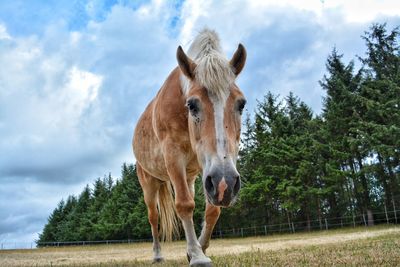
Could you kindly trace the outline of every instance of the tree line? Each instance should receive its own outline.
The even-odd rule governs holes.
[[[345,63],[337,50],[333,49],[326,62],[326,73],[319,83],[327,95],[323,99],[323,108],[320,114],[314,115],[311,108],[292,93],[283,98],[269,92],[260,100],[253,115],[247,113],[238,162],[238,167],[243,183],[238,202],[231,208],[223,210],[216,228],[236,228],[254,225],[286,223],[292,221],[303,222],[306,229],[311,229],[313,221],[318,220],[365,214],[370,226],[375,222],[374,212],[400,207],[400,52],[398,27],[388,31],[385,24],[374,24],[362,37],[366,45],[366,55],[357,57],[362,66],[357,69],[354,62]],[[92,188],[87,185],[78,197],[72,196],[60,202],[53,212],[39,237],[38,242],[55,241],[132,239],[151,238],[150,226],[147,221],[147,213],[134,165],[123,164],[121,179],[114,179],[109,175],[95,181]],[[196,231],[200,230],[204,208],[204,199],[201,182],[197,178],[195,219]]]

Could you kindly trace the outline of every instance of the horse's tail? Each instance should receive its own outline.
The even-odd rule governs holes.
[[[160,217],[160,224],[161,240],[167,241],[171,241],[175,237],[179,237],[179,226],[175,208],[171,183],[169,181],[162,184],[159,190],[158,206]]]

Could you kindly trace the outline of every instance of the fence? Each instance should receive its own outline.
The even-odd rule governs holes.
[[[339,217],[340,218],[322,218],[319,220],[301,221],[279,224],[257,225],[247,227],[233,228],[215,229],[212,235],[212,238],[218,238],[241,237],[254,236],[269,235],[279,233],[293,233],[312,230],[327,230],[345,227],[368,226],[368,219],[366,214],[359,214],[359,215]],[[111,240],[91,241],[79,241],[57,242],[46,242],[38,243],[37,245],[41,247],[51,247],[87,245],[97,245],[101,244],[105,245],[114,244],[126,244],[142,242],[151,242],[153,238],[148,238],[146,239]],[[388,211],[386,208],[384,212],[377,212],[373,213],[374,221],[375,224],[396,224],[400,223],[400,210]],[[0,250],[9,249],[33,249],[37,247],[35,242],[2,242],[0,245]]]
[[[316,230],[324,230],[335,229],[345,227],[368,226],[368,219],[366,214],[362,214],[360,215],[348,216],[336,218],[321,218],[321,220],[300,221],[280,224],[256,225],[248,227],[236,228],[215,229],[211,237],[215,238],[238,237],[254,236],[275,234],[278,233],[292,233]],[[400,223],[400,219],[397,215],[400,211],[400,210],[386,211],[384,212],[379,212],[373,213],[374,221],[375,224],[396,224]]]

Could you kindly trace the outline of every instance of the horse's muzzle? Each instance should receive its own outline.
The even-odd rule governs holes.
[[[216,206],[221,206],[225,207],[229,206],[234,203],[236,199],[241,186],[240,177],[236,170],[234,170],[223,173],[218,170],[209,173],[204,180],[204,186],[207,198],[210,203]]]

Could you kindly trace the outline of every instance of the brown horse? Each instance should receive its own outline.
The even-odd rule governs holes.
[[[158,214],[160,213],[160,228],[165,239],[171,240],[173,235],[178,231],[176,213],[182,223],[187,242],[187,254],[191,266],[211,266],[211,260],[204,254],[209,245],[211,234],[220,214],[220,207],[227,207],[236,200],[240,187],[240,177],[235,165],[237,159],[241,125],[241,116],[246,100],[234,81],[244,67],[246,56],[246,50],[240,43],[230,62],[223,56],[217,34],[208,28],[200,32],[191,45],[187,56],[179,45],[177,52],[177,59],[179,67],[175,68],[166,80],[156,96],[149,104],[139,120],[134,133],[133,148],[137,163],[137,172],[143,191],[153,238],[154,262],[162,261],[158,225]],[[205,221],[199,239],[197,239],[192,218],[195,206],[194,197],[194,181],[201,171],[206,201]]]

